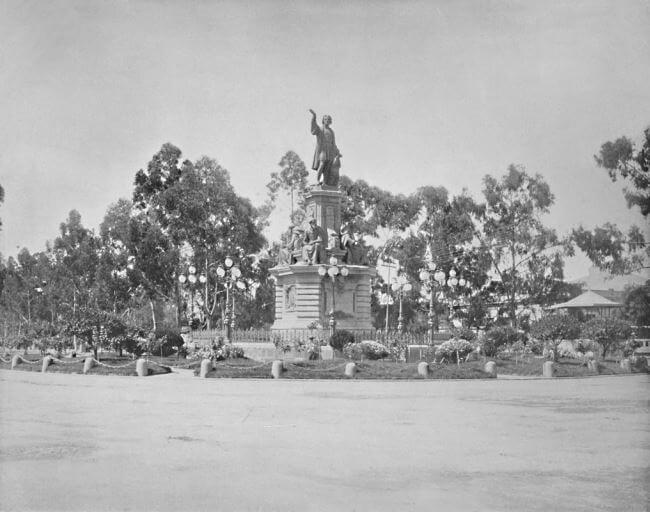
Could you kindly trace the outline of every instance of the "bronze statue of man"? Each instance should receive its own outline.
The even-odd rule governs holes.
[[[322,119],[322,128],[318,126],[316,119],[316,113],[311,109],[308,110],[312,114],[311,125],[311,133],[316,136],[316,146],[312,165],[312,169],[317,171],[317,181],[323,185],[334,186],[338,186],[341,153],[336,145],[334,132],[331,127],[332,119],[330,115],[324,115]]]
[[[316,219],[310,219],[308,227],[304,235],[302,249],[302,263],[313,265],[321,263],[325,263],[326,257],[325,248],[327,244],[327,235],[324,229],[317,225]]]

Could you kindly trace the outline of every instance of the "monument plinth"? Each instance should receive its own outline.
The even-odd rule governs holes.
[[[368,266],[365,247],[359,235],[353,236],[350,227],[341,229],[341,210],[342,194],[338,188],[340,154],[330,125],[332,121],[331,116],[324,116],[322,129],[316,122],[316,114],[311,110],[312,115],[311,132],[318,138],[312,167],[317,173],[318,184],[311,187],[305,198],[306,226],[294,228],[290,240],[281,250],[277,265],[270,270],[276,281],[275,321],[271,329],[307,329],[309,325],[318,322],[324,327],[329,327],[332,313],[338,329],[372,329],[370,308],[371,280],[376,274],[375,268]],[[327,273],[335,267],[335,273]]]
[[[375,269],[364,266],[347,266],[349,273],[344,279],[338,279],[333,283],[329,276],[323,277],[319,274],[317,265],[295,265],[283,267],[274,267],[271,271],[276,278],[275,321],[271,329],[305,329],[314,321],[327,328],[333,301],[337,329],[361,329],[368,330],[372,328],[370,307],[371,279],[375,274]]]

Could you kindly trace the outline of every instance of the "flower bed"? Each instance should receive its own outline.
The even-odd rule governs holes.
[[[493,377],[483,371],[483,363],[479,362],[464,363],[460,365],[452,364],[431,364],[428,377],[419,376],[417,370],[417,363],[366,360],[356,363],[357,371],[355,379],[397,380],[476,379]],[[286,361],[282,378],[291,379],[347,379],[344,373],[344,367],[349,361],[341,360],[319,361]],[[271,363],[260,363],[248,360],[239,360],[231,362],[221,361],[216,363],[216,368],[208,373],[207,378],[271,378]]]
[[[563,358],[554,364],[555,372],[555,377],[575,377],[601,375],[607,375],[628,374],[630,373],[620,367],[618,362],[610,360],[602,360],[598,362],[598,372],[589,369],[584,362],[578,359],[567,358]],[[542,370],[545,359],[541,358],[526,359],[516,361],[514,359],[494,359],[497,365],[497,374],[531,376],[542,376]],[[632,373],[643,373],[638,370],[632,365]]]
[[[96,364],[87,372],[88,374],[107,375],[136,376],[136,361],[127,357],[110,357],[106,358],[100,358],[100,364]],[[84,358],[68,358],[60,360],[64,362],[53,361],[47,368],[47,373],[62,373],[83,374]],[[15,366],[14,370],[23,371],[32,371],[41,372],[43,357],[33,355],[25,356],[20,356],[29,362],[22,361]],[[161,364],[151,359],[148,364],[148,375],[157,375],[170,373],[171,369],[167,365]],[[11,356],[5,356],[0,363],[0,369],[11,369]],[[9,358],[9,362],[3,362],[7,360]]]

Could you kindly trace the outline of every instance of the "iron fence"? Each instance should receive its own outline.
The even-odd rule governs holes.
[[[261,329],[238,330],[231,330],[231,342],[236,343],[253,343],[306,342],[313,340],[328,340],[330,336],[329,329],[281,329],[277,330]],[[429,345],[429,337],[427,332],[402,332],[394,330],[371,329],[367,330],[355,329],[345,329],[353,335],[356,342],[367,340],[373,340],[386,344],[395,342],[411,345]],[[225,330],[217,329],[210,330],[199,330],[191,332],[193,342],[201,344],[208,344],[219,339],[225,340],[226,336]],[[436,332],[433,337],[434,344],[450,339],[451,334],[444,332]]]

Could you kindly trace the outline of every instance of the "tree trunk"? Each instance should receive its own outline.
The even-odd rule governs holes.
[[[177,280],[176,282],[175,292],[176,298],[176,305],[177,309],[176,314],[177,326],[179,331],[182,325],[182,307],[180,290],[180,286]]]
[[[510,247],[511,257],[512,261],[511,278],[511,291],[509,299],[510,305],[511,325],[516,331],[517,327],[516,308],[516,296],[517,290],[516,273],[515,256],[514,239],[513,243]]]
[[[152,316],[152,328],[153,332],[156,332],[156,317],[154,303],[153,299],[149,299]]]

